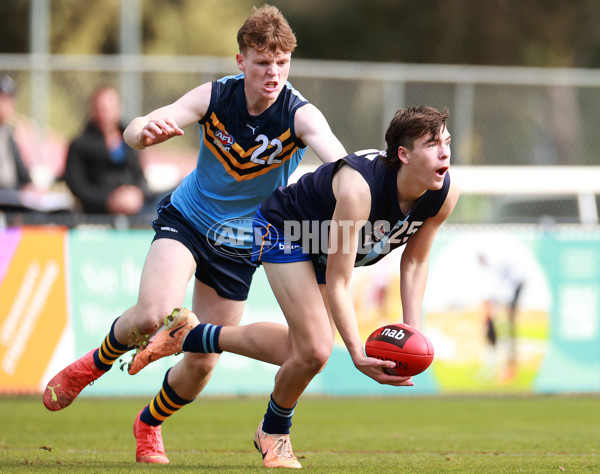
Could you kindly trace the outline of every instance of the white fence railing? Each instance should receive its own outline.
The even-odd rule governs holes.
[[[567,196],[577,200],[578,222],[598,222],[598,196],[600,135],[597,131],[600,115],[600,71],[576,69],[517,68],[440,65],[393,64],[293,59],[290,81],[325,113],[334,131],[349,151],[384,146],[383,135],[394,112],[404,106],[424,104],[450,109],[450,126],[453,137],[453,159],[456,177],[461,178],[464,196],[524,195],[532,199],[538,196]],[[40,130],[50,129],[61,132],[67,140],[80,129],[86,112],[88,95],[100,82],[110,82],[121,89],[126,119],[161,106],[198,84],[237,71],[234,58],[212,57],[120,55],[52,55],[38,52],[34,54],[0,54],[0,70],[15,76],[20,89],[19,112],[32,118]],[[193,131],[180,142],[191,149],[198,145]],[[315,164],[314,156],[308,154],[307,162]]]

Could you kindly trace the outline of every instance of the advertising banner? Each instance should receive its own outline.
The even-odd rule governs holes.
[[[424,308],[425,328],[436,349],[436,358],[432,367],[442,393],[469,392],[566,392],[599,391],[600,384],[600,234],[597,229],[585,230],[579,227],[556,228],[549,231],[531,228],[493,227],[446,228],[435,242]]]
[[[534,390],[542,392],[600,392],[600,232],[570,232],[556,233],[545,236],[543,248],[538,246],[538,255],[542,266],[549,278],[550,292],[553,296],[550,328],[550,347],[535,380]]]
[[[137,301],[141,272],[154,232],[142,230],[71,230],[69,241],[70,254],[69,265],[69,286],[71,290],[71,315],[75,353],[76,358],[99,346],[108,333],[114,320]],[[120,367],[131,359],[132,351],[116,362],[112,369],[81,395],[117,395],[136,394],[156,392],[160,388],[165,370],[174,363],[168,359],[159,361],[133,378]]]
[[[139,282],[144,261],[154,234],[151,230],[120,231],[74,230],[70,232],[70,280],[72,311],[72,321],[76,358],[100,344],[108,332],[114,320],[137,301]],[[209,385],[203,393],[210,394],[262,393],[271,386],[277,368],[254,360],[230,354],[223,354]],[[181,359],[183,355],[167,357],[151,364],[135,376],[131,376],[120,366],[130,362],[133,352],[129,352],[122,357],[103,378],[84,392],[88,395],[119,395],[142,394],[154,395],[161,386],[166,371]],[[278,306],[263,275],[258,272],[242,323],[258,321],[274,321],[281,317]],[[190,308],[193,283],[191,279],[183,306]]]
[[[0,232],[0,300],[2,309],[0,313],[0,393],[33,393],[38,392],[48,361],[54,352],[67,325],[67,292],[65,284],[65,230],[60,228],[33,229],[21,228]]]
[[[550,231],[531,227],[444,226],[437,237],[431,252],[428,281],[423,306],[423,329],[435,347],[435,360],[429,369],[414,378],[415,388],[382,386],[356,370],[339,336],[327,366],[311,383],[306,393],[340,395],[414,395],[418,394],[590,392],[600,390],[600,233],[597,229],[557,228]],[[40,392],[53,374],[101,343],[114,320],[137,301],[140,274],[154,233],[149,230],[74,230],[28,227],[0,231],[0,393]],[[363,340],[378,327],[402,320],[399,267],[402,254],[400,249],[373,266],[355,269],[352,295]],[[204,393],[210,395],[270,394],[278,367],[224,352]],[[118,367],[130,361],[132,352],[123,356],[109,372],[81,395],[154,395],[161,386],[165,372],[184,356],[173,356],[155,362],[133,377]],[[242,325],[262,321],[286,323],[261,267],[256,273],[242,319]],[[188,286],[184,306],[191,307],[192,280]]]

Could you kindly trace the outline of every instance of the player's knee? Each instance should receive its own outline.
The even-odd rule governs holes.
[[[134,309],[134,320],[132,325],[139,334],[152,334],[158,330],[163,324],[166,317],[174,308],[168,309],[163,307],[153,306],[148,306],[137,304]]]
[[[315,347],[311,352],[305,353],[301,359],[301,364],[307,372],[310,372],[316,374],[322,371],[326,364],[330,356],[331,352],[331,348],[325,347]]]
[[[212,372],[216,365],[218,360],[218,354],[208,354],[186,353],[184,361],[187,371],[194,374],[194,378],[203,378]]]
[[[158,322],[144,318],[144,319],[138,321],[134,326],[135,330],[140,334],[144,335],[148,334],[152,334],[156,332],[160,326]]]
[[[322,371],[326,365],[331,355],[332,350],[332,346],[328,348],[322,348],[316,355],[316,363],[318,366],[318,373]]]

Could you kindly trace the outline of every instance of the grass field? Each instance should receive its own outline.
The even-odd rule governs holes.
[[[600,472],[600,396],[466,397],[304,398],[297,407],[292,436],[295,452],[307,471],[330,473],[495,472]],[[267,397],[251,398],[201,398],[163,425],[163,434],[171,465],[140,465],[135,463],[135,441],[132,434],[132,421],[147,399],[81,398],[64,411],[56,413],[46,412],[39,398],[6,398],[0,398],[0,472],[103,472],[118,473],[167,471],[176,472],[266,472],[252,443],[254,431],[266,408]]]

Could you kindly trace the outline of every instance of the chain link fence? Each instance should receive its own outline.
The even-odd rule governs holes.
[[[385,148],[384,133],[395,111],[408,106],[425,104],[450,111],[449,128],[453,136],[453,166],[599,166],[600,133],[596,130],[600,115],[600,71],[459,66],[441,66],[313,61],[294,59],[289,81],[310,101],[323,111],[334,131],[348,151],[370,148]],[[51,162],[58,175],[64,163],[66,145],[81,129],[86,117],[88,98],[95,87],[108,83],[120,88],[123,100],[126,120],[145,113],[175,100],[185,92],[202,83],[237,71],[233,58],[114,56],[70,56],[48,55],[38,62],[29,55],[0,55],[0,72],[10,74],[19,85],[18,112],[36,131],[40,143],[28,156],[29,165]],[[566,195],[522,196],[512,190],[505,195],[464,194],[451,220],[464,223],[492,222],[579,222],[577,195]],[[197,150],[198,128],[190,127],[185,136],[161,146],[174,164],[185,161],[187,166]],[[43,142],[50,134],[63,144],[63,154],[56,150],[50,158]],[[316,165],[318,160],[309,151],[304,163]],[[594,202],[600,206],[597,193]]]

